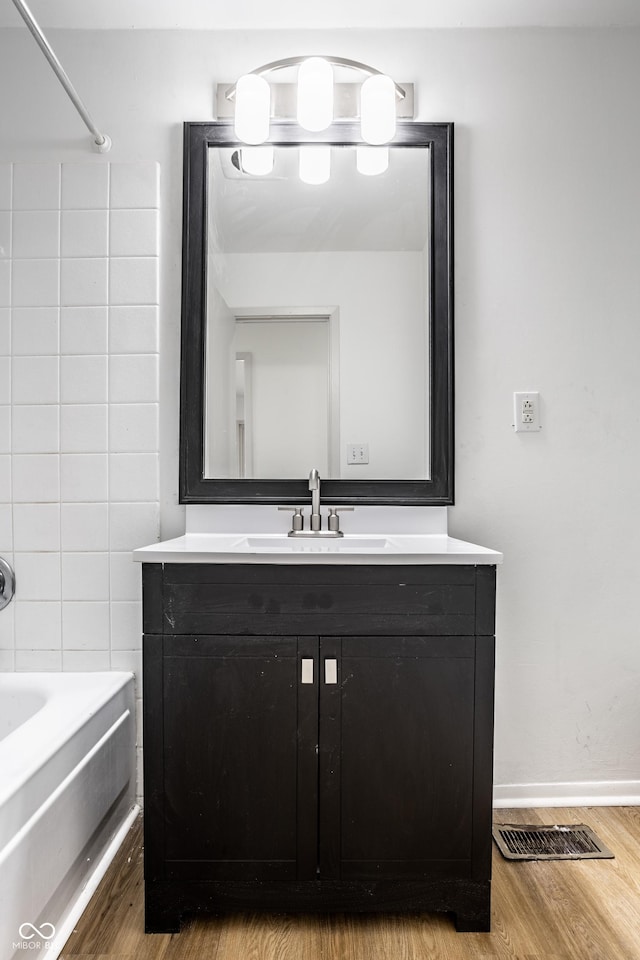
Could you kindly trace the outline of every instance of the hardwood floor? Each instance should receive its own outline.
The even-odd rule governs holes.
[[[491,934],[457,934],[447,915],[394,916],[238,916],[187,921],[179,935],[144,935],[141,822],[135,824],[63,951],[62,960],[222,960],[640,960],[640,807],[579,809],[495,810],[495,821],[513,823],[587,823],[616,855],[614,860],[508,862],[494,849],[492,928]]]

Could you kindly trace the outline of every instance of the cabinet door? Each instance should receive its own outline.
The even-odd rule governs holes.
[[[164,638],[163,697],[164,864],[167,878],[251,880],[316,878],[317,858],[317,683],[302,682],[303,659],[307,674],[310,660],[317,665],[317,640],[275,637],[203,637]]]
[[[396,637],[321,638],[320,737],[320,874],[322,878],[357,879],[471,876],[473,801],[474,703],[475,641],[473,637]]]

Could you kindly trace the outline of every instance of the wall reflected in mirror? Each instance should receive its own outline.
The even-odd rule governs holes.
[[[426,147],[391,147],[388,170],[376,176],[365,176],[356,170],[356,147],[332,147],[330,179],[324,184],[310,185],[299,180],[297,147],[277,146],[273,170],[261,177],[244,172],[239,148],[209,147],[208,160],[204,471],[206,478],[302,478],[315,466],[326,479],[429,479],[429,378],[430,150]],[[353,446],[367,449],[368,462],[351,463]]]

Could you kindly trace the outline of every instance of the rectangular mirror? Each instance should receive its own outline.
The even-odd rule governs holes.
[[[185,160],[181,432],[181,501],[186,502],[305,502],[309,469],[316,466],[322,476],[324,497],[336,503],[453,503],[452,428],[452,124],[402,124],[389,150],[388,170],[375,176],[357,170],[358,131],[353,124],[339,123],[314,139],[330,145],[330,178],[322,184],[305,183],[299,178],[300,146],[311,146],[311,137],[291,123],[273,124],[274,162],[270,172],[258,176],[247,171],[249,157],[227,123],[185,124]]]

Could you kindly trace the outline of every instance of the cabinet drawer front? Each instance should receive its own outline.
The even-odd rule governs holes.
[[[270,568],[256,567],[250,581],[243,570],[234,582],[225,571],[204,568],[179,569],[169,566],[165,569],[163,592],[164,632],[174,634],[203,633],[280,634],[284,633],[315,634],[388,634],[398,630],[423,634],[466,635],[475,633],[476,590],[473,568],[459,568],[447,578],[438,568],[430,568],[420,577],[411,570],[408,576],[404,568],[387,568],[383,579],[377,570],[372,577],[368,568],[360,568],[359,579],[351,570],[345,582],[340,579],[340,571],[322,575],[314,567],[314,576],[301,577],[299,568],[281,567],[276,581]]]

